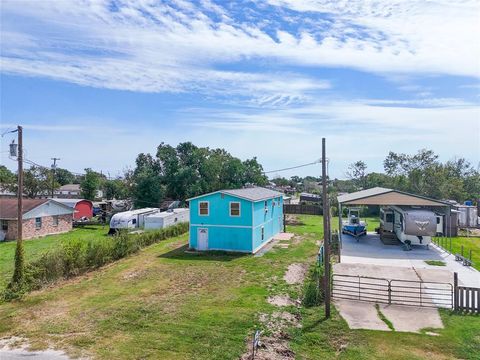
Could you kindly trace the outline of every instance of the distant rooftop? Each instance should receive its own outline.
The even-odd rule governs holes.
[[[80,184],[66,184],[57,189],[59,191],[80,191]]]

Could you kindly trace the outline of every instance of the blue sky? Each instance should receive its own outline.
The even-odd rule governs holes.
[[[326,136],[332,176],[343,178],[348,163],[363,159],[372,171],[381,171],[383,160],[389,151],[413,153],[422,148],[432,148],[445,160],[461,155],[477,165],[480,161],[480,45],[476,37],[479,31],[480,1],[326,1],[322,0],[204,1],[40,1],[3,0],[1,10],[1,131],[23,124],[27,158],[48,165],[52,156],[60,157],[60,166],[79,172],[88,167],[116,176],[132,165],[138,152],[153,152],[161,141],[175,145],[182,141],[191,141],[199,146],[222,147],[244,160],[256,155],[267,171],[309,162],[320,158],[322,136]],[[2,138],[2,163],[13,169],[15,165],[5,154],[12,136]],[[279,175],[319,175],[320,167],[314,166]]]

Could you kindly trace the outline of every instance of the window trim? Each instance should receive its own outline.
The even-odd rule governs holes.
[[[3,218],[0,222],[0,231],[8,231],[8,220],[3,220]]]
[[[52,226],[53,226],[57,227],[59,224],[59,215],[52,215]]]
[[[210,206],[209,205],[209,201],[199,201],[198,204],[198,216],[203,216],[201,217],[208,216],[209,216],[209,210]],[[202,203],[206,203],[207,205],[207,214],[201,214],[201,205]]]
[[[261,226],[261,241],[264,241],[265,237],[265,230],[264,226]]]
[[[230,201],[229,204],[229,213],[230,217],[241,217],[241,202],[237,201]],[[232,204],[238,204],[238,215],[232,215]]]
[[[42,218],[40,217],[36,217],[35,220],[35,228],[36,230],[40,230],[41,229],[43,224],[42,223]],[[38,227],[37,221],[38,218],[40,220],[39,224],[41,225],[39,226]]]

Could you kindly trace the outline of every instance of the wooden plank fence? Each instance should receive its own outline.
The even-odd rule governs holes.
[[[323,213],[321,206],[315,205],[311,205],[291,204],[284,204],[284,213],[287,214],[296,214],[317,215],[322,215]]]
[[[463,312],[473,313],[476,314],[480,314],[480,288],[465,287],[461,286],[457,286],[455,290],[456,294],[456,303],[455,310]]]
[[[455,271],[454,276],[454,310],[457,311],[471,313],[476,314],[480,314],[480,288],[468,287],[458,285],[458,275]]]

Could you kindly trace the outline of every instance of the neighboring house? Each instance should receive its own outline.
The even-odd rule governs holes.
[[[300,194],[300,203],[309,203],[320,204],[322,201],[322,196],[320,195],[303,192],[303,193]]]
[[[190,206],[190,235],[189,242],[190,248],[198,250],[219,250],[255,253],[265,245],[277,234],[283,230],[283,194],[269,189],[258,187],[229,190],[222,190],[188,199]]]
[[[90,200],[82,199],[69,199],[53,198],[52,200],[68,206],[74,208],[75,211],[73,217],[74,220],[80,219],[85,217],[90,219],[93,215],[93,204]]]
[[[55,195],[59,195],[66,198],[75,198],[80,197],[81,193],[81,191],[80,184],[67,184],[62,186],[53,192]]]
[[[67,184],[60,187],[54,191],[54,195],[58,197],[59,198],[70,198],[72,199],[81,198],[81,189],[80,184]],[[96,199],[101,199],[103,196],[103,191],[101,190],[97,190],[96,195]]]
[[[52,234],[67,232],[72,229],[72,222],[74,209],[68,206],[51,199],[23,199],[23,238],[25,239],[44,236]],[[17,199],[0,198],[0,238],[7,240],[14,240],[17,236]]]

